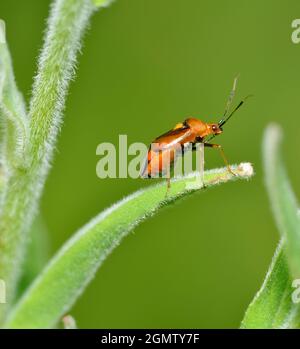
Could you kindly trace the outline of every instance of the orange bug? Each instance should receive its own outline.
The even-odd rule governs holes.
[[[229,114],[229,110],[232,103],[236,88],[238,78],[234,79],[233,87],[228,99],[222,119],[217,123],[207,123],[195,118],[188,118],[181,123],[177,124],[173,129],[156,138],[151,144],[148,151],[147,159],[141,173],[141,178],[152,178],[163,174],[167,174],[167,188],[170,189],[170,166],[174,164],[178,151],[184,154],[190,144],[192,145],[192,150],[196,150],[196,143],[203,143],[204,147],[214,148],[219,149],[224,162],[227,167],[228,171],[235,175],[235,174],[230,167],[221,145],[209,143],[213,138],[223,132],[223,127],[232,116],[243,104],[248,97],[244,98]]]

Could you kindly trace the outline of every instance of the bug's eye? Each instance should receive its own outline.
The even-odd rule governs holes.
[[[216,131],[216,126],[214,124],[212,127],[213,132],[214,131]]]

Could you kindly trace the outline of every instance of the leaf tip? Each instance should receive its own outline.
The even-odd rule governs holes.
[[[263,157],[264,161],[263,161],[265,169],[265,174],[266,172],[265,179],[266,179],[270,176],[270,172],[271,168],[274,173],[274,165],[278,158],[279,149],[283,136],[282,128],[278,123],[272,122],[266,127],[263,139],[262,147]]]
[[[96,7],[107,7],[114,1],[112,0],[92,0],[92,1]]]
[[[5,21],[1,19],[0,20],[0,44],[5,44],[6,42],[6,28]]]
[[[62,320],[64,328],[65,329],[76,329],[77,327],[75,319],[70,315],[67,315],[63,317]]]
[[[266,128],[265,134],[265,138],[270,138],[268,137],[279,139],[277,138],[282,137],[282,129],[280,125],[275,122],[271,122]]]

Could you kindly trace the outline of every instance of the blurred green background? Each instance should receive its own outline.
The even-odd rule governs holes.
[[[70,90],[64,122],[52,168],[42,200],[41,210],[50,231],[51,255],[84,223],[105,208],[140,187],[150,185],[149,181],[126,179],[97,179],[95,168],[99,158],[95,155],[96,147],[100,142],[118,143],[118,134],[127,134],[130,142],[148,142],[188,116],[195,116],[207,121],[218,121],[235,76],[241,73],[236,102],[249,93],[255,95],[227,126],[223,135],[218,138],[231,162],[251,161],[255,166],[256,176],[251,182],[237,182],[224,185],[191,197],[165,210],[141,225],[110,255],[87,290],[71,311],[81,328],[161,328],[191,327],[196,328],[229,328],[238,327],[246,308],[261,284],[277,243],[278,235],[271,214],[263,182],[261,159],[261,142],[264,129],[268,122],[275,120],[283,126],[285,134],[284,154],[295,192],[300,195],[298,151],[300,145],[299,128],[300,45],[291,42],[291,20],[300,17],[300,4],[298,0],[228,1],[173,0],[120,0],[94,16],[84,42],[83,53],[79,58],[78,75]],[[37,57],[41,44],[50,2],[37,0],[11,1],[0,2],[0,17],[6,21],[8,40],[13,58],[18,84],[28,100]],[[209,149],[206,153],[206,168],[224,166],[217,152]]]

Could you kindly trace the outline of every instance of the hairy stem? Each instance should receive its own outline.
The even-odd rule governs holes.
[[[8,185],[2,214],[0,218],[0,278],[6,282],[8,302],[5,306],[1,304],[0,311],[0,322],[4,318],[8,308],[13,300],[17,281],[20,274],[20,266],[24,254],[27,231],[34,216],[39,198],[47,175],[59,126],[61,121],[61,115],[68,85],[73,73],[75,60],[81,38],[89,18],[96,7],[91,0],[56,0],[53,4],[50,15],[43,49],[38,64],[38,72],[34,83],[29,115],[29,125],[30,129],[27,166],[19,167],[10,178]]]

